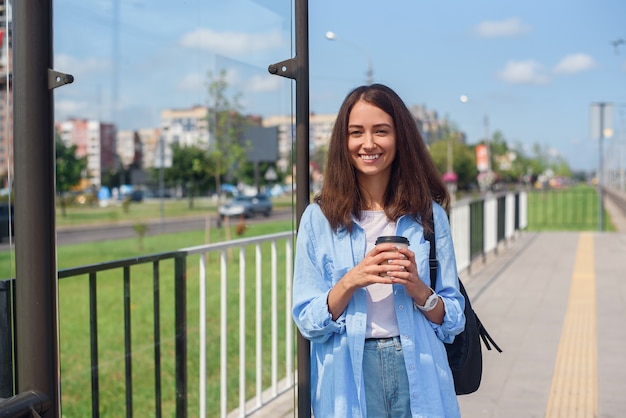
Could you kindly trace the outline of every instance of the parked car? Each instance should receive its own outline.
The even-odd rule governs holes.
[[[133,190],[128,196],[127,198],[130,199],[131,202],[142,202],[144,198],[144,191],[142,190]]]
[[[269,197],[259,193],[258,195],[252,196],[239,195],[233,198],[232,200],[218,208],[220,218],[240,216],[247,218],[253,217],[257,214],[262,214],[267,217],[271,214],[272,208],[272,203]]]

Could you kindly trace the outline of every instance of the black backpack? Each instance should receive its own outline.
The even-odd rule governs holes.
[[[470,300],[460,279],[458,278],[460,291],[465,300],[465,307],[464,311],[466,322],[464,331],[455,336],[453,343],[449,344],[445,343],[449,364],[453,374],[455,389],[457,395],[473,393],[479,388],[482,374],[482,365],[481,338],[488,350],[491,350],[491,344],[499,352],[503,352],[488,333],[472,308]],[[435,291],[438,263],[436,256],[436,247],[434,233],[434,220],[431,216],[432,233],[425,233],[424,238],[430,242],[430,254],[429,258],[431,287]]]

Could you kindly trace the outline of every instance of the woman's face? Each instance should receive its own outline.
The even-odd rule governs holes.
[[[348,150],[353,164],[357,171],[358,175],[371,176],[390,176],[392,163],[396,154],[396,137],[392,117],[381,109],[360,99],[354,106],[350,112],[348,124]]]

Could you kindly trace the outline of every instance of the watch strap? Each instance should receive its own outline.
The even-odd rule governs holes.
[[[432,310],[437,306],[439,299],[439,297],[435,291],[431,288],[430,287],[431,292],[432,292],[430,296],[428,297],[423,306],[421,306],[414,301],[413,303],[414,307],[415,308],[423,312],[427,312]]]

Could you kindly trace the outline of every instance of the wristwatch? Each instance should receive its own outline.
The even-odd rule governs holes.
[[[428,297],[423,306],[418,305],[415,301],[413,302],[414,308],[418,309],[423,312],[427,312],[432,310],[437,306],[439,299],[438,295],[435,292],[431,287],[430,291],[431,289],[432,294]]]

